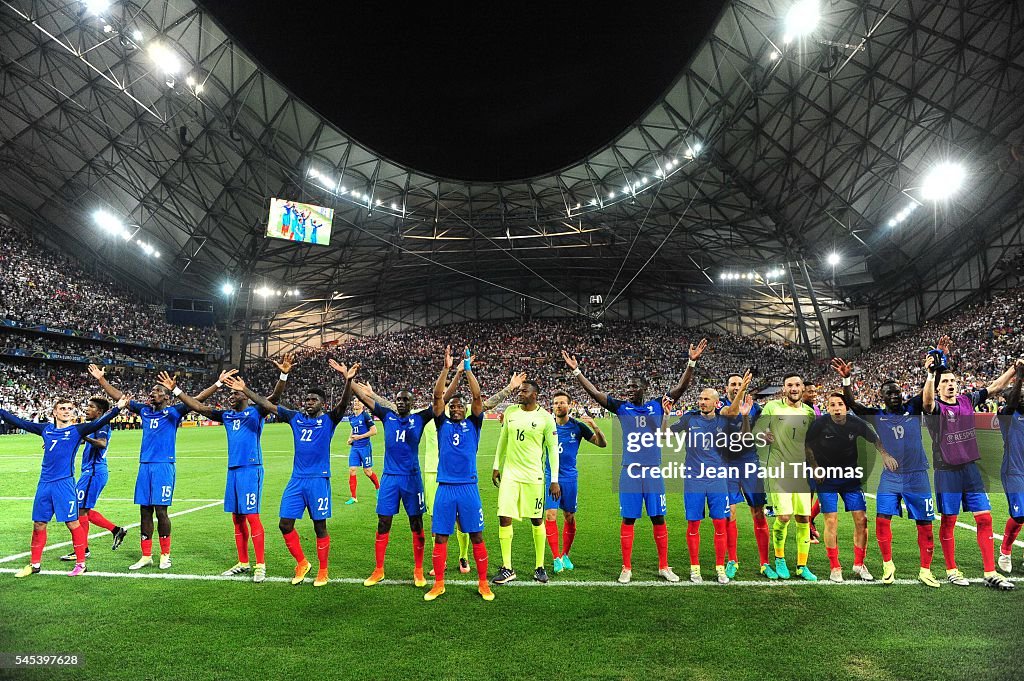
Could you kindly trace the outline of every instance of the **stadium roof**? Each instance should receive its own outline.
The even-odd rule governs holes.
[[[820,24],[805,37],[786,36],[790,2],[732,0],[675,84],[613,142],[555,173],[503,182],[467,182],[432,176],[384,158],[329,123],[258,67],[201,7],[182,0],[111,4],[36,0],[4,0],[0,13],[0,210],[84,259],[94,259],[152,293],[215,292],[226,279],[251,289],[263,284],[300,288],[304,296],[383,310],[389,294],[436,296],[462,282],[558,300],[568,314],[586,312],[572,292],[601,293],[610,299],[669,290],[727,309],[736,301],[777,303],[794,287],[806,294],[802,264],[825,305],[873,305],[879,320],[920,319],[944,310],[1000,276],[996,261],[1007,248],[1020,244],[1024,190],[1009,148],[1024,139],[1024,15],[1018,2],[835,1],[822,4]],[[263,238],[270,196],[332,206],[337,210],[330,247],[300,245]],[[923,195],[923,176],[947,159],[965,164],[966,188],[947,202],[933,204]],[[94,226],[92,215],[100,207],[119,217],[162,254],[148,258]],[[761,285],[761,277],[783,264],[782,287]],[[722,280],[722,275],[751,273],[759,279]],[[156,65],[171,62],[179,67],[167,74]],[[826,260],[832,252],[842,255],[838,267]]]

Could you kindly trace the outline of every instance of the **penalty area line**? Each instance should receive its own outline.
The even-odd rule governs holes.
[[[686,581],[671,583],[665,581],[639,580],[624,584],[610,580],[553,580],[545,584],[532,581],[513,581],[501,586],[516,588],[574,587],[583,588],[652,588],[711,588],[756,587],[777,588],[791,586],[822,586],[827,588],[858,587],[865,588],[887,586],[879,582],[847,581],[840,583],[826,581],[812,582],[801,580],[779,581],[761,580],[735,580],[723,586],[712,581],[697,584]],[[251,576],[245,575],[229,576],[214,574],[205,575],[167,572],[101,572],[87,571],[81,576],[99,578],[148,579],[187,581],[252,582]],[[331,584],[362,585],[364,580],[360,578],[331,578]],[[447,581],[446,586],[478,587],[475,580],[460,579]],[[413,586],[413,580],[395,580],[385,579],[378,585],[391,586]],[[267,576],[266,582],[290,583],[291,577]],[[67,571],[43,570],[38,574],[52,576],[67,576]],[[908,579],[896,579],[894,585],[917,585],[919,581]],[[11,568],[0,568],[0,574],[13,574],[18,570]],[[983,579],[970,579],[971,583],[978,584],[983,583]],[[1024,581],[1022,578],[1009,578],[1014,582]],[[307,577],[306,582],[312,581]]]
[[[200,506],[169,514],[168,517],[173,518],[177,517],[223,504],[223,500],[219,500]],[[10,562],[30,556],[31,552],[24,552],[1,558],[0,559],[0,564]],[[65,541],[59,543],[51,544],[44,547],[43,551],[66,547],[72,545],[73,541]],[[106,536],[110,536],[110,532],[104,530],[89,535],[89,539],[101,538]],[[141,523],[137,522],[131,524],[120,526],[126,529],[131,529],[139,527]]]

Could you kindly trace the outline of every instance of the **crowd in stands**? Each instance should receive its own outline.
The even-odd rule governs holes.
[[[206,363],[201,356],[183,353],[175,353],[133,346],[116,345],[86,340],[78,338],[36,334],[0,329],[0,354],[21,350],[28,352],[46,352],[78,355],[86,357],[92,361],[109,360],[118,363],[129,361],[136,362],[151,363],[160,367],[193,367],[202,366]]]
[[[192,348],[207,353],[218,353],[222,348],[222,342],[215,328],[197,328],[168,324],[162,315],[136,295],[107,278],[102,279],[81,269],[74,261],[55,252],[42,248],[12,226],[0,222],[0,294],[0,317],[30,324],[120,336],[156,345],[174,345]]]

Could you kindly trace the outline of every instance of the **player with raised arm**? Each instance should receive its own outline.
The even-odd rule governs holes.
[[[353,413],[348,419],[351,427],[351,433],[346,443],[350,446],[349,459],[349,481],[350,497],[345,503],[349,505],[357,503],[357,493],[358,473],[361,467],[364,474],[370,479],[376,490],[380,490],[380,482],[372,467],[373,463],[371,438],[377,434],[377,429],[372,416],[364,407],[363,403],[357,399],[352,403]]]
[[[1017,363],[1014,383],[1005,405],[999,410],[999,422],[1004,444],[1003,459],[1000,471],[1001,482],[1009,507],[1009,517],[1006,523],[997,563],[999,569],[1009,574],[1012,570],[1012,547],[1024,524],[1024,407],[1021,403],[1022,382],[1024,384],[1024,365]]]
[[[222,381],[231,389],[242,393],[267,413],[275,414],[279,420],[289,424],[293,432],[294,444],[293,470],[281,498],[279,527],[287,547],[296,562],[292,585],[300,585],[312,567],[303,552],[300,538],[294,523],[308,512],[313,523],[319,567],[312,586],[321,588],[329,582],[328,566],[330,549],[330,538],[327,527],[327,519],[331,517],[331,483],[330,446],[335,430],[344,418],[345,409],[350,400],[352,379],[360,366],[356,364],[351,367],[340,366],[346,381],[340,398],[332,411],[324,413],[326,394],[319,388],[306,389],[303,401],[303,411],[294,411],[273,403],[249,389],[241,377],[229,376]]]
[[[685,467],[684,500],[687,525],[687,541],[690,560],[690,582],[702,583],[699,557],[700,541],[700,526],[706,512],[710,515],[714,528],[715,565],[718,583],[725,584],[731,580],[726,574],[727,538],[727,521],[731,511],[728,479],[720,473],[726,468],[723,452],[729,448],[728,438],[743,427],[738,418],[742,415],[746,431],[750,430],[749,415],[754,402],[745,395],[752,376],[748,371],[743,377],[738,393],[730,405],[719,408],[719,393],[714,388],[705,388],[698,396],[697,409],[686,411],[677,422],[670,427],[670,431],[682,435],[685,446]]]
[[[661,449],[657,446],[644,446],[643,441],[654,434],[661,428],[665,413],[662,401],[658,399],[644,400],[648,382],[642,377],[628,377],[625,387],[625,400],[620,400],[598,389],[583,375],[576,358],[563,349],[562,356],[573,375],[591,398],[618,418],[622,429],[622,464],[619,483],[620,514],[622,518],[620,537],[623,567],[618,579],[619,583],[628,583],[632,576],[632,552],[635,521],[642,516],[644,507],[651,520],[659,564],[658,575],[669,582],[678,582],[679,578],[668,564],[668,535],[665,515],[667,506],[664,480],[656,469],[661,467]],[[672,403],[679,399],[685,389],[681,379],[666,395]],[[639,446],[630,446],[631,442]]]
[[[769,561],[770,533],[765,512],[767,501],[764,482],[764,468],[759,458],[756,447],[752,445],[737,454],[728,450],[723,452],[729,476],[728,480],[730,511],[726,526],[728,560],[724,569],[729,580],[734,578],[739,569],[738,554],[738,534],[736,508],[740,500],[745,500],[750,509],[759,557],[760,573],[773,581],[779,577]],[[726,377],[725,396],[720,400],[718,409],[729,406],[736,400],[743,377],[740,373],[731,373]],[[707,339],[702,339],[696,346],[691,344],[689,350],[690,363],[684,373],[682,381],[687,388],[692,380],[693,367],[707,347]],[[761,403],[753,402],[748,418],[752,430],[755,426],[762,410]]]
[[[231,513],[238,561],[234,566],[223,572],[222,576],[240,575],[253,570],[253,583],[263,583],[266,578],[265,549],[265,534],[260,515],[264,475],[261,439],[265,417],[269,412],[258,405],[251,405],[243,392],[233,389],[228,400],[230,410],[215,409],[199,402],[183,392],[177,392],[179,398],[189,409],[225,426],[228,464],[224,501],[225,513]],[[275,404],[283,392],[292,364],[292,356],[286,353],[280,362],[272,360],[281,373],[273,391],[266,399]],[[160,384],[173,393],[176,388],[175,380],[163,371],[159,377]],[[255,567],[250,567],[248,546],[251,537],[256,560]],[[226,371],[219,384],[223,384],[223,378],[235,376],[236,370]]]
[[[960,508],[973,513],[977,526],[977,540],[982,557],[985,585],[1000,590],[1013,590],[1015,585],[996,571],[991,506],[977,462],[980,458],[974,420],[975,407],[985,403],[990,394],[995,396],[1006,387],[1015,374],[1017,368],[1013,364],[994,381],[984,388],[965,394],[959,393],[959,381],[948,365],[949,337],[943,337],[935,350],[926,357],[925,368],[932,374],[926,378],[922,396],[923,408],[932,442],[935,484],[940,520],[940,541],[946,566],[947,581],[958,586],[969,586],[969,582],[958,568],[955,557],[955,528]]]
[[[927,586],[937,589],[940,585],[931,571],[934,548],[933,523],[935,519],[935,505],[928,473],[929,465],[922,438],[922,424],[923,404],[921,394],[905,401],[900,385],[890,380],[881,383],[882,407],[869,407],[855,401],[852,386],[852,365],[836,357],[831,365],[841,376],[845,403],[857,416],[867,417],[874,426],[886,452],[896,460],[898,467],[895,472],[883,467],[879,481],[876,498],[876,537],[883,561],[882,584],[892,584],[895,580],[896,568],[892,558],[892,516],[901,516],[905,503],[908,517],[916,522],[920,561],[918,580]]]
[[[483,420],[484,408],[479,384],[472,370],[472,358],[468,356],[464,363],[464,372],[471,392],[471,403],[469,413],[461,395],[454,394],[447,404],[447,416],[444,395],[447,378],[453,364],[450,346],[445,349],[444,365],[434,385],[432,396],[432,406],[439,444],[438,475],[433,520],[434,546],[432,556],[435,579],[434,585],[424,596],[425,601],[433,601],[445,592],[445,569],[447,557],[447,542],[457,523],[470,536],[478,578],[478,592],[484,600],[493,601],[494,597],[487,580],[487,551],[483,540],[484,516],[479,490],[476,459]]]
[[[95,509],[99,497],[109,478],[106,454],[111,436],[111,428],[109,423],[91,435],[82,436],[85,446],[82,454],[80,476],[76,486],[78,502],[78,519],[83,528],[86,539],[86,559],[91,554],[88,546],[89,526],[92,522],[113,534],[112,550],[117,550],[127,534],[127,529],[111,522]],[[85,415],[87,421],[94,421],[110,409],[109,401],[101,397],[93,397],[88,400]],[[62,561],[77,561],[77,554],[73,551],[61,557]]]
[[[74,459],[82,439],[104,428],[127,404],[130,397],[121,395],[116,406],[97,419],[81,424],[73,424],[74,406],[70,399],[58,398],[52,410],[53,423],[38,423],[22,419],[0,408],[0,419],[27,432],[40,436],[43,440],[43,451],[40,476],[34,498],[32,513],[33,526],[29,564],[15,573],[15,578],[23,578],[40,572],[42,555],[47,539],[47,525],[52,518],[65,522],[71,534],[75,557],[75,566],[67,575],[77,577],[86,571],[86,550],[88,538],[85,529],[79,521],[78,500],[74,477]]]
[[[790,373],[783,377],[782,399],[770,400],[762,410],[754,431],[764,434],[770,445],[766,469],[778,473],[772,483],[769,498],[775,514],[772,530],[772,540],[775,556],[775,572],[779,578],[788,579],[790,574],[785,557],[785,546],[790,520],[795,517],[797,541],[797,576],[809,581],[817,581],[817,577],[807,567],[810,539],[811,491],[806,478],[794,473],[806,463],[805,440],[806,432],[815,418],[815,411],[803,401],[804,385],[803,377],[797,373]]]
[[[375,570],[363,583],[369,588],[384,579],[384,563],[393,520],[402,505],[408,517],[412,538],[414,562],[414,585],[421,588],[427,583],[423,573],[424,541],[423,515],[425,511],[425,497],[418,457],[419,445],[425,425],[434,418],[430,408],[412,412],[413,396],[409,390],[400,390],[395,396],[393,406],[383,404],[368,385],[361,384],[353,380],[350,384],[355,397],[381,421],[384,432],[384,462],[376,508],[378,519],[375,541]],[[332,359],[328,364],[336,371],[344,374],[344,367]]]
[[[534,580],[546,584],[548,577],[544,567],[545,531],[543,524],[545,497],[550,496],[556,500],[562,496],[558,476],[559,468],[559,447],[554,419],[549,412],[538,404],[539,386],[535,381],[527,380],[520,387],[518,404],[510,405],[504,412],[492,469],[492,482],[499,489],[498,500],[499,538],[503,565],[491,582],[495,584],[504,584],[517,578],[512,566],[513,520],[529,519],[531,523],[535,558]],[[545,487],[545,460],[550,462],[550,483]]]
[[[545,532],[553,557],[553,572],[557,574],[565,570],[574,570],[574,565],[568,556],[576,534],[576,514],[578,506],[578,474],[577,461],[579,448],[584,441],[601,448],[608,446],[605,436],[591,416],[583,415],[579,420],[570,416],[570,397],[565,391],[557,390],[552,393],[552,405],[558,442],[558,478],[562,494],[557,500],[548,493],[545,503]],[[563,519],[562,544],[560,547],[557,520],[558,509],[562,509]],[[550,486],[550,461],[545,461],[545,489]]]
[[[143,403],[133,400],[128,403],[129,410],[139,415],[142,433],[140,449],[140,463],[134,494],[134,503],[140,506],[140,536],[141,558],[128,569],[137,570],[153,565],[152,553],[153,519],[155,513],[160,551],[160,569],[170,569],[171,525],[168,509],[172,504],[175,482],[176,432],[189,410],[184,404],[171,405],[173,394],[160,384],[154,384],[149,395],[149,403]],[[90,375],[97,380],[102,389],[114,400],[120,400],[123,393],[108,382],[104,370],[91,363],[88,368]],[[203,402],[217,389],[214,385],[196,396],[196,401]]]
[[[825,519],[824,541],[830,564],[830,582],[843,582],[837,539],[838,502],[841,495],[845,510],[852,515],[854,522],[854,572],[862,581],[874,581],[873,577],[864,563],[868,536],[865,496],[863,490],[863,469],[858,466],[858,438],[863,438],[874,445],[887,471],[894,472],[898,470],[898,462],[886,452],[882,443],[872,428],[866,422],[854,415],[848,413],[845,398],[841,392],[833,392],[828,396],[827,414],[817,418],[808,430],[805,441],[805,452],[808,466],[822,474],[815,474],[817,492]]]

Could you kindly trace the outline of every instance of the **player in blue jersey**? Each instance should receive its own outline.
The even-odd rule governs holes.
[[[472,370],[473,357],[467,357],[463,365],[471,396],[469,412],[462,394],[454,394],[448,401],[446,415],[445,390],[453,361],[450,345],[445,352],[444,365],[433,388],[432,407],[438,439],[438,487],[434,501],[433,520],[434,546],[432,556],[435,579],[434,586],[423,596],[426,601],[433,601],[445,592],[445,573],[448,537],[454,532],[456,525],[469,534],[478,574],[478,592],[484,600],[493,601],[494,597],[487,580],[487,551],[483,540],[484,514],[478,486],[477,457],[480,436],[484,415],[484,409],[480,386]]]
[[[545,526],[547,540],[553,555],[553,572],[557,574],[565,570],[574,570],[574,565],[569,556],[576,532],[576,515],[578,504],[578,474],[577,461],[580,445],[586,441],[604,449],[607,445],[607,440],[595,421],[587,415],[577,419],[570,416],[570,396],[565,391],[557,390],[552,393],[552,412],[555,420],[559,451],[558,477],[561,488],[560,499],[554,499],[548,492],[545,503]],[[560,547],[557,521],[557,513],[560,508],[563,514],[562,542]],[[550,462],[545,461],[545,490],[550,487]]]
[[[90,522],[111,532],[113,536],[112,550],[118,549],[127,534],[127,529],[111,522],[95,509],[99,497],[109,478],[106,454],[111,436],[111,429],[109,423],[91,436],[84,436],[85,447],[82,454],[80,475],[76,486],[79,508],[79,521],[88,540]],[[98,418],[111,408],[109,401],[101,397],[93,397],[88,401],[85,414],[87,420],[92,421]],[[73,551],[61,557],[63,561],[74,561],[78,558]],[[91,554],[86,544],[86,559]]]
[[[73,424],[74,406],[70,399],[58,398],[52,411],[53,423],[37,423],[22,419],[0,408],[0,419],[18,428],[43,437],[43,452],[40,476],[35,495],[32,512],[33,530],[29,564],[14,574],[16,578],[22,578],[40,572],[41,558],[46,542],[48,522],[54,517],[66,523],[71,533],[77,563],[68,576],[78,576],[85,572],[87,535],[79,520],[77,494],[74,477],[74,459],[82,439],[102,429],[127,405],[130,398],[122,396],[115,407],[96,420],[80,424]]]
[[[412,412],[413,396],[408,390],[401,390],[396,394],[393,407],[381,403],[368,385],[352,381],[352,392],[381,421],[384,434],[384,462],[376,508],[378,519],[375,541],[375,569],[364,582],[364,586],[372,586],[384,579],[384,565],[393,519],[402,504],[408,517],[412,538],[414,562],[414,583],[418,588],[427,584],[423,571],[423,562],[425,541],[423,518],[426,509],[423,482],[418,458],[419,444],[425,427],[434,417],[430,408]],[[332,359],[328,364],[340,373],[343,367]]]
[[[341,398],[330,412],[324,413],[326,394],[320,388],[311,388],[305,391],[302,411],[296,411],[274,404],[246,387],[244,380],[236,376],[226,377],[224,382],[229,388],[240,392],[267,413],[275,414],[281,422],[288,423],[292,428],[294,440],[294,453],[292,474],[282,495],[279,526],[288,550],[296,561],[292,585],[301,584],[312,567],[303,552],[300,538],[294,523],[308,512],[313,523],[319,566],[313,587],[323,587],[329,582],[328,567],[330,540],[326,522],[331,516],[330,446],[335,430],[341,422],[351,394],[351,381],[360,366],[356,364],[350,367],[341,366],[346,379]]]
[[[139,416],[142,433],[139,471],[135,486],[134,503],[140,506],[140,533],[141,559],[129,567],[130,571],[153,565],[152,550],[153,518],[155,513],[160,550],[160,569],[170,569],[171,527],[168,509],[172,505],[175,482],[175,454],[176,432],[189,408],[182,404],[171,405],[173,394],[161,385],[154,384],[147,403],[131,401],[127,407]],[[90,363],[89,372],[112,399],[119,400],[123,393],[110,384],[105,375],[105,371],[96,365]],[[206,389],[195,398],[201,402],[206,400],[217,388]]]
[[[345,502],[347,506],[357,502],[357,489],[358,473],[361,467],[364,474],[370,479],[376,490],[380,490],[380,482],[372,468],[373,463],[371,438],[377,434],[377,430],[373,417],[360,400],[356,399],[352,405],[353,413],[348,418],[352,431],[346,443],[350,446],[349,457],[349,480],[350,498]]]
[[[1022,386],[1024,379],[1024,365],[1017,364],[1014,384],[1004,406],[999,412],[999,421],[1004,443],[1004,453],[1001,468],[1001,481],[1008,503],[1010,516],[1007,521],[997,561],[998,567],[1006,573],[1012,572],[1012,547],[1024,524],[1024,406],[1020,401]]]
[[[651,446],[650,442],[661,427],[665,412],[662,401],[658,399],[644,400],[648,381],[640,376],[628,378],[624,387],[625,400],[618,399],[598,389],[582,374],[576,358],[563,349],[562,356],[573,375],[584,389],[598,404],[617,416],[622,430],[622,465],[619,484],[620,514],[622,518],[620,533],[623,567],[618,579],[620,583],[629,583],[633,571],[631,562],[635,520],[642,517],[644,507],[651,520],[659,561],[659,576],[670,582],[678,582],[679,578],[668,564],[668,536],[665,515],[667,507],[664,480],[656,469],[661,467],[661,450],[656,444]],[[685,389],[681,379],[666,395],[672,403],[679,399]]]
[[[738,416],[746,416],[746,432],[750,431],[749,414],[754,402],[745,394],[753,375],[748,372],[743,377],[738,393],[730,406],[719,407],[719,393],[714,388],[705,388],[699,395],[696,410],[687,410],[669,430],[685,439],[675,447],[685,447],[685,463],[684,500],[687,525],[687,541],[690,558],[690,582],[703,583],[699,559],[700,537],[700,525],[706,513],[711,517],[714,529],[715,568],[719,584],[727,584],[731,579],[726,575],[727,537],[727,522],[731,513],[728,471],[725,455],[730,450],[742,451],[744,445],[733,437],[744,426]]]
[[[282,237],[290,239],[291,237],[291,221],[295,208],[287,201],[282,208],[282,226],[281,224]]]
[[[844,401],[854,414],[867,418],[874,426],[885,450],[897,461],[898,467],[896,472],[883,468],[877,489],[876,520],[876,537],[883,560],[882,583],[889,584],[894,583],[896,570],[892,557],[892,535],[891,520],[893,516],[901,516],[905,504],[908,517],[916,522],[920,561],[918,580],[929,587],[938,588],[940,584],[931,572],[934,544],[935,505],[930,483],[928,458],[923,444],[922,425],[923,404],[921,394],[905,401],[901,386],[893,381],[884,381],[880,387],[883,407],[869,407],[855,401],[852,385],[852,364],[836,357],[831,365],[842,378]]]
[[[265,535],[260,515],[264,474],[261,444],[260,440],[267,411],[257,405],[251,405],[244,393],[233,389],[228,399],[230,410],[215,409],[199,402],[185,393],[179,393],[179,398],[189,409],[224,425],[228,444],[228,467],[223,509],[232,515],[238,561],[233,567],[223,572],[222,576],[238,575],[252,571],[254,583],[262,583],[266,577],[265,552]],[[292,363],[292,356],[286,353],[280,362],[271,359],[281,373],[274,390],[266,399],[276,404],[284,389]],[[176,381],[163,371],[158,380],[166,389],[174,391]],[[255,566],[250,568],[248,546],[251,537],[256,560]],[[238,371],[230,370],[224,373],[224,377],[234,376]],[[221,380],[213,388],[220,388]]]

